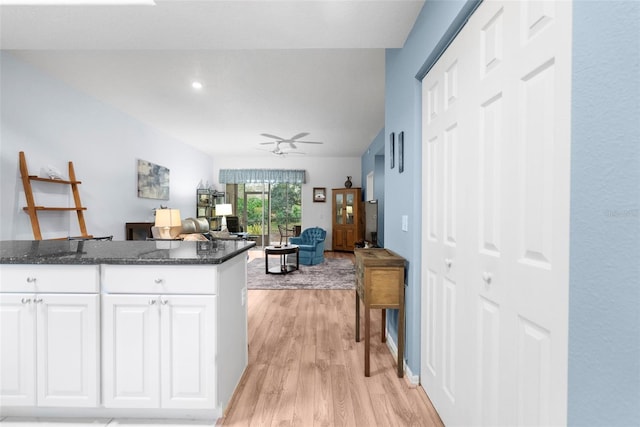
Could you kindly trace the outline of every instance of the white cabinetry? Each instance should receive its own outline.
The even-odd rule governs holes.
[[[181,267],[178,275],[174,267],[158,266],[151,268],[124,266],[105,266],[103,273],[105,289],[116,290],[123,293],[104,294],[103,299],[103,319],[104,327],[103,340],[104,406],[112,408],[141,408],[210,409],[217,406],[216,389],[216,276],[213,268]]]
[[[0,264],[0,416],[35,417],[116,417],[214,420],[222,416],[248,363],[246,287],[246,255],[236,255],[219,264],[123,265],[26,265]]]
[[[103,296],[104,328],[103,341],[104,407],[124,408],[214,408],[216,403],[215,396],[215,314],[216,304],[214,295],[133,295],[112,294]]]
[[[0,398],[3,406],[80,407],[95,407],[98,403],[98,377],[99,319],[98,270],[97,266],[23,266],[3,265],[0,271]]]

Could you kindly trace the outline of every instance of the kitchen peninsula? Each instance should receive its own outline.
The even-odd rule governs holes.
[[[246,286],[247,252],[256,243],[242,240],[182,241],[0,241],[0,321],[3,325],[0,340],[0,416],[200,419],[215,420],[222,416],[248,363]]]

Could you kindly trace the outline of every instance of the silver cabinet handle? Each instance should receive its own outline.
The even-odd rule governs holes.
[[[149,305],[155,305],[157,301],[154,299],[152,299],[148,301]]]
[[[165,280],[161,278],[157,278],[153,281],[157,284],[159,284],[163,282]]]
[[[169,300],[168,300],[164,299],[166,300],[161,300],[161,304],[163,305],[167,305],[169,302]]]
[[[34,277],[27,277],[26,280],[27,283],[34,283],[36,282],[36,278]]]
[[[448,258],[445,258],[444,263],[445,261],[445,265],[447,268],[451,268],[452,264],[452,259]]]
[[[31,299],[29,298],[22,298],[21,300],[22,304],[29,304],[31,303]]]
[[[488,272],[484,272],[482,275],[482,278],[484,282],[488,285],[491,284],[492,278],[492,274]]]
[[[36,298],[35,300],[34,298],[34,303],[38,304],[43,302],[43,299],[41,298]]]

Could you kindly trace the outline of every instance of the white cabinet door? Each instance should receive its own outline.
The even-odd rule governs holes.
[[[35,357],[36,351],[34,294],[0,294],[0,401],[3,406],[32,406],[36,405],[35,378]]]
[[[99,294],[36,294],[37,320],[37,397],[38,406],[60,407],[95,407],[98,403],[98,375],[99,315],[98,308]]]
[[[166,408],[216,408],[216,362],[215,358],[216,328],[216,296],[203,296],[165,295],[161,298],[161,383],[161,407]]]
[[[102,303],[103,313],[103,401],[104,407],[117,408],[159,408],[159,398],[160,374],[159,363],[160,359],[159,332],[159,297],[151,295],[103,295]]]

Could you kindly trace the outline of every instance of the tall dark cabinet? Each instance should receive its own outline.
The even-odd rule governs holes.
[[[332,189],[332,243],[334,251],[353,251],[355,247],[355,243],[364,240],[364,214],[361,188]]]

